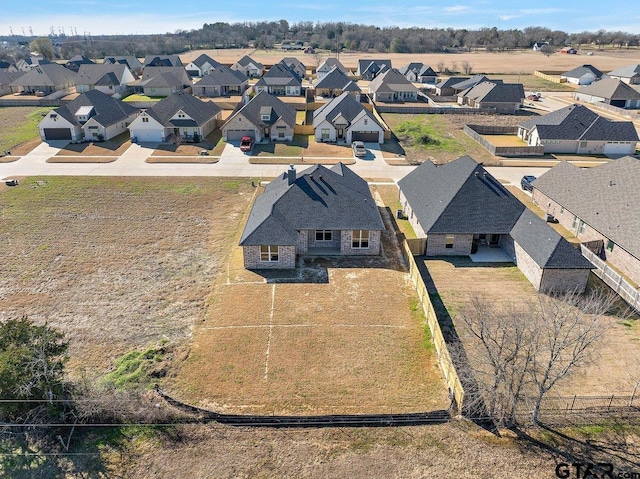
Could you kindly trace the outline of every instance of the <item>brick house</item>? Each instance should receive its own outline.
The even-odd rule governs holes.
[[[596,167],[583,169],[566,162],[560,163],[533,182],[533,202],[551,214],[566,228],[576,234],[583,244],[588,242],[588,247],[602,258],[626,275],[633,281],[640,285],[640,216],[636,210],[640,202],[638,186],[640,179],[640,161],[632,157],[628,156]]]
[[[380,254],[381,235],[384,225],[367,183],[343,164],[339,163],[329,169],[319,164],[298,174],[293,166],[285,173],[272,180],[261,195],[257,196],[246,224],[239,244],[243,247],[244,263],[246,269],[295,269],[297,255],[368,256]]]
[[[452,162],[438,166],[428,160],[399,181],[400,201],[404,211],[419,238],[426,238],[425,256],[466,256],[474,253],[481,248],[501,248],[518,267],[538,291],[584,291],[592,265],[572,246],[544,221],[528,209],[478,163],[467,155]]]

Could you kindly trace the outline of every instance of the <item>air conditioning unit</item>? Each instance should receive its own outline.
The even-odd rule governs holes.
[[[404,219],[403,209],[397,209],[396,212],[396,218],[399,219]]]

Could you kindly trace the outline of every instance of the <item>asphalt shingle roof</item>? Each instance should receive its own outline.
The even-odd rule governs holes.
[[[161,124],[168,127],[174,125],[177,120],[171,121],[171,118],[181,110],[192,119],[198,126],[202,126],[218,114],[222,110],[213,102],[203,101],[183,91],[172,94],[157,103],[145,112],[155,119]]]
[[[182,66],[183,64],[181,60],[178,55],[149,55],[145,57],[144,64],[145,67],[150,66],[158,66],[173,67]]]
[[[17,79],[24,75],[26,72],[19,71],[15,72],[4,71],[0,71],[0,85],[8,85],[15,81]]]
[[[247,120],[256,125],[265,125],[261,118],[261,110],[265,107],[271,107],[271,118],[269,124],[272,124],[280,118],[288,125],[294,129],[296,118],[296,110],[290,105],[283,102],[275,96],[265,91],[262,91],[255,96],[237,112],[228,118],[228,123],[238,115],[242,114]]]
[[[357,117],[365,115],[372,121],[381,126],[373,114],[369,111],[349,93],[345,92],[333,99],[314,112],[313,119],[313,126],[315,128],[326,119],[332,123],[335,118],[341,115],[350,123]]]
[[[53,110],[53,111],[66,119],[73,124],[79,125],[75,115],[78,110],[82,108],[93,107],[94,114],[90,117],[105,127],[112,125],[125,120],[133,114],[137,114],[140,110],[126,103],[112,97],[97,90],[91,90],[82,94],[67,104]]]
[[[631,65],[623,66],[608,73],[609,76],[614,76],[624,78],[631,78],[635,76],[640,76],[640,64],[633,64]]]
[[[201,86],[238,86],[248,81],[246,76],[239,72],[228,67],[220,65],[222,66],[214,68],[209,74],[204,76],[196,85]]]
[[[379,75],[369,83],[369,90],[372,92],[389,92],[412,91],[417,91],[417,89],[414,85],[395,69],[390,69]]]
[[[285,64],[280,63],[274,65],[260,78],[256,84],[256,86],[301,86],[301,79],[294,71]]]
[[[148,66],[144,68],[141,84],[145,86],[154,86],[158,87],[167,86],[174,86],[179,85],[188,86],[192,85],[192,81],[183,66],[174,67],[168,66]],[[157,78],[159,80],[152,81]]]
[[[491,81],[486,76],[482,75],[475,75],[470,78],[465,79],[459,82],[450,84],[453,89],[457,91],[463,91],[476,85],[482,82]],[[498,83],[495,80],[494,83]]]
[[[591,168],[581,169],[567,162],[562,162],[539,177],[534,183],[534,187],[576,216],[637,258],[640,258],[640,215],[637,210],[640,203],[640,160],[628,156]]]
[[[346,74],[348,73],[346,68],[340,63],[338,59],[333,57],[330,57],[325,59],[323,63],[317,68],[319,69],[326,70],[331,68],[336,67],[340,70]]]
[[[333,67],[324,77],[315,83],[314,87],[317,89],[348,89],[351,91],[360,91],[360,89],[355,82],[354,82],[342,71],[337,67]]]
[[[252,63],[257,67],[260,69],[264,69],[264,65],[254,60],[250,57],[247,55],[245,55],[236,62],[236,64],[245,67]]]
[[[360,59],[358,62],[358,74],[361,75],[368,71],[375,72],[382,70],[387,70],[392,68],[391,60]]]
[[[607,99],[630,100],[640,99],[640,92],[618,79],[605,77],[588,85],[581,86],[575,91],[578,93],[582,93]]]
[[[580,66],[561,74],[561,77],[576,78],[580,78],[587,74],[591,73],[594,74],[596,78],[599,78],[604,74],[594,66],[587,64],[584,65]]]
[[[50,63],[42,64],[34,68],[12,82],[11,86],[52,86],[73,83],[76,76],[76,73],[56,63]]]
[[[117,79],[121,79],[127,66],[127,65],[119,63],[111,64],[113,63],[104,63],[100,64],[85,64],[80,66],[78,73],[75,79],[75,85],[95,85],[106,75],[110,73],[116,76]]]
[[[220,63],[209,56],[205,54],[200,54],[196,59],[189,63],[192,63],[200,68],[206,64],[207,62],[212,66],[217,68],[218,67],[222,65]]]
[[[330,168],[321,165],[317,165],[297,174],[295,181],[290,186],[286,172],[269,183],[264,192],[256,198],[243,232],[240,242],[241,246],[270,244],[279,245],[293,245],[297,243],[299,230],[331,229],[336,230],[384,230],[384,225],[377,206],[365,181],[341,163]]]
[[[459,94],[459,96],[468,97],[480,102],[486,102],[497,103],[501,102],[508,103],[520,103],[524,98],[524,89],[522,84],[513,84],[497,83],[490,81],[484,81]]]
[[[126,64],[130,70],[134,71],[141,70],[143,65],[142,64],[137,57],[133,56],[111,56],[104,58],[103,63],[117,63]]]

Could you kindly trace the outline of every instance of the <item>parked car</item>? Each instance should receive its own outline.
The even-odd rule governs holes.
[[[521,182],[521,189],[529,191],[533,191],[533,189],[532,182],[536,180],[536,176],[530,175],[526,175],[522,177]]]
[[[361,141],[354,141],[352,144],[352,148],[354,156],[359,157],[365,157],[367,154],[367,150],[363,142]]]
[[[540,98],[535,94],[531,94],[527,96],[527,100],[534,101],[539,101]]]
[[[243,152],[250,152],[253,146],[254,141],[253,138],[249,137],[250,136],[246,136],[241,138],[240,149]]]

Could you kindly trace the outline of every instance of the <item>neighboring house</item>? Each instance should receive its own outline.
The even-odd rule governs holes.
[[[59,91],[63,93],[71,90],[75,83],[76,73],[56,63],[47,63],[30,70],[12,82],[10,86],[26,94],[49,95]]]
[[[15,72],[19,71],[14,65],[6,61],[0,61],[0,72],[5,72],[3,71],[10,72]]]
[[[398,71],[410,81],[420,83],[436,83],[437,79],[437,73],[429,66],[422,63],[411,63],[398,69]]]
[[[81,65],[95,65],[96,63],[90,59],[84,56],[80,55],[76,55],[69,59],[65,65],[65,67],[75,72],[79,71]]]
[[[301,79],[304,79],[306,75],[306,66],[300,61],[294,57],[285,57],[279,62],[285,65],[295,72]]]
[[[296,111],[292,106],[283,102],[279,98],[263,91],[255,96],[237,112],[230,116],[222,127],[222,136],[225,141],[238,141],[245,136],[249,136],[257,142],[282,141],[292,141],[294,132],[296,117]]]
[[[418,89],[408,80],[395,69],[390,69],[379,75],[369,83],[369,92],[372,96],[373,101],[380,102],[413,102],[417,101]]]
[[[584,292],[590,271],[594,267],[579,252],[543,220],[527,208],[479,164],[467,155],[452,162],[438,166],[430,161],[426,161],[398,182],[400,203],[418,238],[426,238],[425,255],[430,256],[467,256],[484,247],[501,248],[522,272],[538,291],[550,292],[573,291]]]
[[[140,84],[145,95],[155,97],[166,97],[174,93],[179,92],[187,88],[192,86],[192,81],[183,66],[173,67],[150,66],[144,68],[142,78]]]
[[[366,181],[339,162],[330,168],[320,165],[312,167],[298,174],[292,165],[288,171],[269,182],[263,193],[257,196],[248,218],[239,243],[243,248],[244,266],[248,269],[294,269],[297,255],[368,256],[380,254],[381,233],[385,228],[379,211]]]
[[[335,97],[339,96],[344,92],[348,92],[352,95],[359,101],[361,90],[357,83],[353,81],[341,70],[336,65],[330,71],[314,83],[315,95],[325,97]]]
[[[543,209],[551,214],[566,228],[577,236],[582,243],[635,282],[640,285],[640,216],[637,210],[640,201],[638,186],[640,182],[640,161],[628,156],[591,168],[580,168],[567,162],[562,162],[545,173],[533,182],[533,201]]]
[[[437,83],[435,89],[436,95],[441,96],[453,96],[457,93],[452,86],[459,84],[464,81],[470,79],[467,77],[450,77]]]
[[[317,81],[319,81],[331,71],[335,67],[337,68],[346,75],[349,73],[345,67],[341,64],[337,58],[334,57],[330,57],[325,59],[323,63],[316,68]]]
[[[43,141],[62,140],[67,140],[75,142],[84,141],[97,141],[108,140],[126,131],[128,127],[141,111],[136,108],[97,90],[92,90],[82,94],[67,104],[49,112],[38,125],[40,136]]]
[[[236,95],[242,95],[248,87],[248,79],[245,75],[226,66],[221,66],[211,70],[193,86],[193,93],[195,96],[208,97],[216,97]]]
[[[39,56],[31,56],[26,58],[18,60],[16,63],[16,66],[19,71],[29,71],[41,65],[54,63]]]
[[[489,81],[484,81],[458,94],[458,104],[473,108],[494,110],[501,113],[514,113],[519,110],[525,97],[524,92],[523,84],[514,84],[496,83]]]
[[[315,111],[313,117],[313,125],[317,142],[341,142],[349,144],[355,141],[384,143],[384,129],[373,114],[347,92],[343,92],[339,97],[335,98]]]
[[[122,92],[137,79],[125,64],[116,63],[116,64],[105,63],[101,64],[87,64],[81,65],[75,80],[76,91],[80,93],[95,89],[99,90],[106,94],[111,95],[118,94]]]
[[[603,73],[599,70],[591,65],[582,65],[560,75],[560,79],[566,79],[566,82],[581,85],[588,85],[593,82],[602,77]]]
[[[571,47],[564,47],[558,51],[562,54],[577,54],[578,52],[575,48]]]
[[[632,65],[624,66],[612,71],[607,74],[608,77],[620,79],[622,81],[627,84],[634,85],[640,85],[640,64],[634,64]]]
[[[274,65],[259,79],[255,85],[255,90],[257,93],[264,91],[273,95],[286,96],[301,96],[302,84],[301,79],[296,72],[291,69],[286,65],[280,63]]]
[[[146,56],[143,64],[143,68],[148,67],[174,67],[183,66],[182,62],[178,55],[150,55]]]
[[[585,106],[575,104],[556,111],[523,122],[518,125],[518,136],[530,146],[544,146],[544,153],[566,153],[589,154],[622,155],[634,154],[639,139],[633,123],[629,121],[613,121],[600,116]]]
[[[609,78],[605,77],[590,84],[579,87],[574,94],[575,100],[591,103],[604,103],[621,108],[629,109],[640,108],[640,92],[617,78]]]
[[[2,70],[4,71],[0,71],[0,96],[6,95],[18,92],[18,87],[13,87],[11,86],[13,82],[25,74],[27,72],[17,71],[6,71]]]
[[[533,51],[542,51],[544,47],[549,45],[549,42],[535,42],[532,47]]]
[[[249,78],[258,78],[264,74],[265,68],[263,64],[254,60],[250,56],[245,55],[230,67],[234,70],[239,71]]]
[[[146,110],[137,117],[129,127],[131,138],[138,142],[174,142],[188,141],[199,142],[215,129],[217,120],[221,118],[221,110],[215,103],[201,100],[181,90],[165,98]]]
[[[391,60],[378,60],[364,59],[358,61],[357,74],[361,79],[371,81],[379,75],[391,69],[392,67]]]
[[[192,77],[201,77],[210,73],[212,70],[221,66],[221,64],[206,54],[202,54],[194,60],[186,65],[185,68],[188,74]]]
[[[490,80],[487,76],[481,75],[475,75],[470,78],[467,78],[459,82],[451,84],[454,96],[477,85],[484,82],[502,83],[502,80]]]
[[[142,73],[143,66],[137,57],[133,56],[112,56],[104,58],[103,63],[107,63],[116,64],[116,63],[125,64],[129,69],[133,73],[137,75],[141,75]]]

